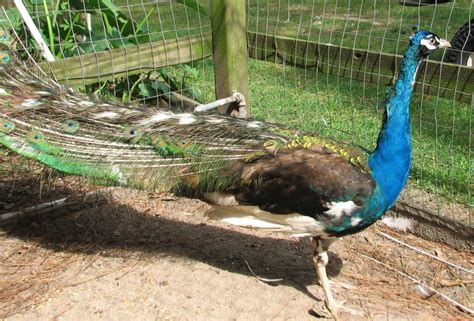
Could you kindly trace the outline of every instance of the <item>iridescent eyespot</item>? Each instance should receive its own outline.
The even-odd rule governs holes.
[[[33,143],[38,143],[44,141],[44,136],[41,132],[34,130],[33,130],[27,134],[27,140]]]
[[[1,119],[0,122],[0,132],[5,133],[10,133],[15,130],[15,125],[12,121],[4,119]]]
[[[140,137],[141,136],[141,132],[139,129],[132,127],[128,127],[124,129],[123,133],[125,138],[128,139],[135,139]]]
[[[67,120],[63,125],[63,130],[65,133],[72,134],[78,131],[80,127],[80,125],[77,121],[73,120]]]
[[[2,60],[2,62],[6,63],[10,62],[11,59],[9,55],[5,55],[1,58]]]

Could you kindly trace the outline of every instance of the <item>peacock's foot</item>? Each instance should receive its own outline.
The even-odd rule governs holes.
[[[333,318],[338,321],[343,319],[340,318],[340,313],[345,313],[349,314],[353,316],[363,316],[363,313],[357,310],[349,308],[350,307],[345,306],[346,301],[339,302],[337,301],[332,301],[332,303],[328,303],[327,299],[326,301],[325,299],[325,307],[324,305],[325,310],[323,312],[322,316],[329,317],[333,316]],[[313,313],[318,316],[321,316],[321,309],[316,307],[312,309]]]
[[[342,301],[342,302],[335,301],[330,305],[329,306],[328,301],[325,301],[325,306],[327,309],[336,320],[340,320],[338,318],[338,313],[341,312],[347,313],[354,316],[361,316],[363,315],[360,311],[353,309],[350,308],[346,306],[345,307],[346,301]]]

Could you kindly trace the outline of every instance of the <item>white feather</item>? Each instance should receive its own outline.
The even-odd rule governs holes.
[[[435,44],[430,44],[430,40],[432,39],[422,39],[420,42],[420,44],[424,46],[430,50],[434,50],[438,48],[437,47]],[[436,38],[436,39],[438,42],[439,44],[439,38]]]
[[[351,215],[352,212],[358,208],[360,208],[352,201],[347,201],[345,202],[331,202],[329,206],[329,210],[325,211],[325,213],[333,216],[338,219],[341,215]]]
[[[247,127],[250,128],[259,128],[261,127],[263,123],[259,121],[254,121],[247,123]]]
[[[283,230],[288,228],[283,225],[277,224],[261,220],[253,216],[248,216],[244,217],[227,217],[222,219],[221,221],[230,224],[248,228],[266,229],[279,230]]]
[[[79,105],[83,107],[91,107],[95,105],[95,102],[87,100],[82,100],[78,102]]]
[[[176,117],[177,118],[179,119],[179,124],[185,125],[193,123],[197,120],[196,119],[192,114],[184,113],[186,114],[177,114]]]
[[[216,205],[206,212],[206,215],[213,219],[240,226],[246,227],[268,229],[284,232],[288,232],[295,235],[322,235],[324,228],[320,223],[311,217],[298,214],[275,214],[262,210],[256,206],[245,206],[241,205],[237,206],[222,206]]]
[[[108,111],[106,112],[102,112],[97,114],[93,114],[90,116],[94,119],[115,119],[119,117],[119,114],[115,112]]]
[[[235,196],[231,194],[228,194],[216,192],[212,192],[208,193],[204,193],[203,195],[205,199],[212,203],[217,205],[228,206],[235,206],[239,204],[235,198]]]
[[[20,105],[20,107],[28,108],[29,107],[35,107],[43,104],[42,102],[37,99],[25,99]]]
[[[414,231],[416,227],[417,223],[411,219],[405,218],[384,217],[381,222],[386,225],[388,227],[394,230],[400,231],[401,232],[405,232]]]
[[[151,117],[150,118],[144,119],[138,125],[149,126],[159,122],[172,118],[172,114],[168,112],[158,112]]]

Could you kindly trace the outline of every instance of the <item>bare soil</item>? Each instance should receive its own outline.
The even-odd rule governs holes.
[[[318,284],[312,264],[309,240],[294,239],[282,234],[244,229],[209,220],[205,215],[208,205],[198,200],[182,198],[169,194],[152,194],[119,188],[97,190],[100,198],[88,208],[73,210],[61,215],[50,215],[4,228],[0,238],[0,317],[9,320],[228,320],[299,320],[324,319],[329,316],[324,309],[322,290]],[[380,232],[387,233],[440,258],[473,270],[474,260],[472,253],[462,253],[445,245],[426,241],[409,234],[394,232],[379,223],[361,233],[344,238],[331,246],[328,273],[331,280],[345,285],[334,285],[333,290],[337,301],[346,301],[346,306],[358,311],[360,315],[340,314],[346,320],[472,320],[471,316],[418,284],[406,275],[421,281],[470,308],[474,308],[474,276],[388,240]],[[15,170],[15,189],[11,175],[0,180],[0,199],[6,212],[73,193],[91,191],[91,186],[68,177],[52,178],[50,171],[28,169],[30,180],[20,180],[23,168]],[[247,265],[260,277],[283,280],[269,283],[262,282],[251,273]]]

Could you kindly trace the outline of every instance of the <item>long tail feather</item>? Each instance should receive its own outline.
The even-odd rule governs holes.
[[[234,166],[249,158],[266,152],[262,143],[270,139],[286,143],[285,138],[270,134],[263,125],[217,115],[176,114],[165,111],[145,109],[137,106],[107,103],[96,98],[73,92],[50,80],[40,78],[19,63],[0,65],[0,87],[2,94],[0,106],[0,143],[23,156],[35,159],[62,172],[90,177],[110,183],[156,190],[167,190],[184,185],[194,184],[211,190],[217,187],[229,186],[238,176],[231,173]],[[227,170],[229,175],[220,175]]]

